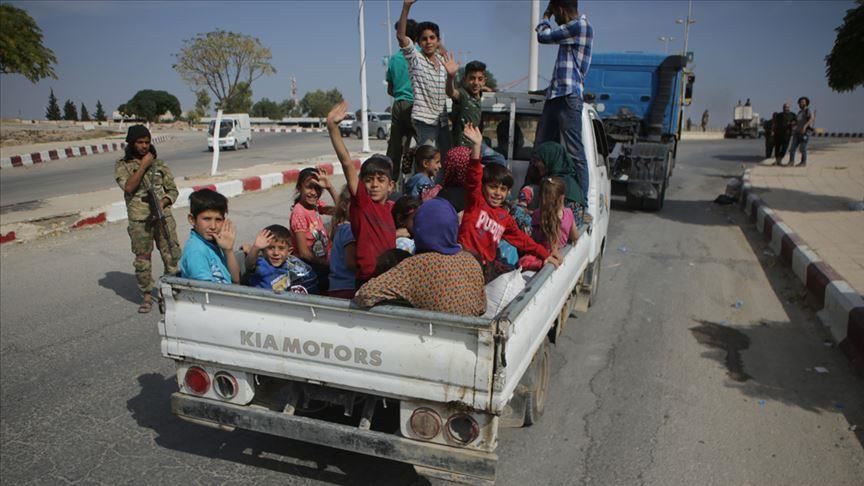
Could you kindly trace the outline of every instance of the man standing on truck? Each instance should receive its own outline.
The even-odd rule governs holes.
[[[585,15],[578,12],[578,0],[550,0],[541,21],[536,28],[538,42],[545,44],[558,44],[559,48],[551,81],[546,93],[546,99],[538,126],[535,144],[563,139],[563,143],[576,165],[579,182],[583,194],[588,194],[589,182],[589,174],[581,136],[582,130],[583,84],[591,63],[591,52],[593,41],[593,30]],[[553,15],[558,25],[553,29],[550,19]]]

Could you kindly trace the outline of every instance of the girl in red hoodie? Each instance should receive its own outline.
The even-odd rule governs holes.
[[[499,164],[489,164],[484,167],[481,163],[481,152],[482,134],[478,128],[469,123],[464,130],[464,136],[474,144],[471,159],[464,183],[466,190],[466,205],[464,214],[459,230],[458,241],[466,249],[476,254],[480,260],[482,266],[487,267],[494,263],[499,242],[502,238],[515,247],[522,253],[535,256],[546,263],[551,263],[557,267],[560,262],[557,250],[551,254],[522,231],[503,204],[513,184],[512,174],[506,167]]]

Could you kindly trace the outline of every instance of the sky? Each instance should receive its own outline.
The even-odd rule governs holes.
[[[178,97],[184,110],[195,105],[193,91],[171,67],[185,39],[219,28],[257,37],[271,50],[277,74],[258,79],[252,86],[254,101],[264,97],[279,101],[290,97],[291,77],[296,77],[299,99],[309,90],[339,88],[353,109],[360,108],[360,57],[357,1],[165,1],[5,1],[27,11],[42,29],[45,43],[59,58],[55,70],[59,78],[31,83],[19,75],[0,75],[0,116],[43,119],[51,87],[62,104],[67,99],[87,106],[92,115],[99,99],[109,114],[141,89],[163,89]],[[687,50],[694,51],[694,100],[687,114],[696,122],[705,108],[711,112],[711,126],[721,127],[730,121],[733,106],[740,99],[751,98],[755,110],[765,117],[801,96],[810,97],[818,125],[830,131],[864,131],[864,89],[842,94],[832,92],[826,82],[824,58],[833,46],[835,30],[854,1],[695,1]],[[420,0],[412,8],[411,17],[419,21],[428,20],[439,23],[444,44],[464,61],[483,60],[501,84],[527,76],[530,27],[530,2],[526,0]],[[673,36],[670,53],[683,49],[683,27],[674,21],[687,15],[687,1],[583,1],[579,6],[594,28],[594,52],[632,51],[664,52],[659,36]],[[393,26],[401,11],[402,1],[390,0],[391,20],[387,25],[386,1],[367,0],[365,11],[368,103],[372,111],[383,111],[388,105],[382,60],[388,53],[388,36],[395,51],[398,47]],[[540,87],[549,82],[557,47],[540,45]],[[513,88],[527,90],[526,81]]]

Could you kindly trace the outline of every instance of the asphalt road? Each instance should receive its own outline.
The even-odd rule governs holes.
[[[765,246],[736,207],[718,207],[710,202],[724,190],[726,179],[757,159],[758,141],[684,142],[665,209],[659,214],[615,210],[603,266],[599,300],[586,316],[570,320],[561,343],[554,347],[552,385],[545,415],[531,428],[503,430],[500,436],[498,485],[679,484],[854,485],[864,477],[864,385],[838,350],[823,344],[828,335],[801,300],[800,287],[788,271],[763,252]],[[7,483],[186,484],[399,485],[417,482],[412,468],[392,462],[248,432],[222,432],[179,421],[170,414],[168,397],[176,388],[173,363],[161,357],[155,315],[137,315],[137,298],[124,224],[113,224],[32,243],[0,246],[0,472]],[[231,217],[238,222],[240,236],[249,240],[263,225],[287,221],[291,189],[278,189],[230,200]],[[813,372],[815,365],[827,368],[827,374]]]
[[[32,166],[0,170],[0,206],[45,199],[51,197],[89,192],[114,187],[116,183],[113,178],[115,161],[123,155],[119,151],[61,160]],[[228,170],[275,162],[299,161],[331,153],[332,149],[326,133],[254,133],[250,150],[220,150],[219,170],[223,172]],[[209,174],[213,154],[207,150],[205,134],[196,132],[179,134],[177,138],[157,145],[159,157],[167,162],[176,177],[194,176]],[[352,136],[346,139],[347,148],[352,151],[360,151],[361,141]],[[386,141],[371,139],[369,144],[374,151],[386,152]]]

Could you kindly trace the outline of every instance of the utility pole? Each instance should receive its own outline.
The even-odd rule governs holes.
[[[530,20],[531,24],[529,27],[530,36],[529,49],[529,64],[528,87],[529,92],[538,90],[538,58],[539,44],[537,40],[537,35],[534,30],[539,22],[540,16],[540,0],[531,0],[531,13]]]
[[[371,152],[368,136],[368,108],[366,78],[366,61],[365,38],[365,21],[364,16],[365,4],[365,0],[359,0],[359,13],[358,18],[360,41],[360,54],[361,68],[360,72],[361,82],[361,114],[362,146],[362,152],[365,153]]]
[[[386,6],[387,20],[387,24],[385,28],[385,32],[387,33],[388,51],[388,56],[392,57],[393,53],[392,48],[392,41],[393,31],[389,30],[392,28],[391,20],[390,5],[390,0],[385,0]]]

